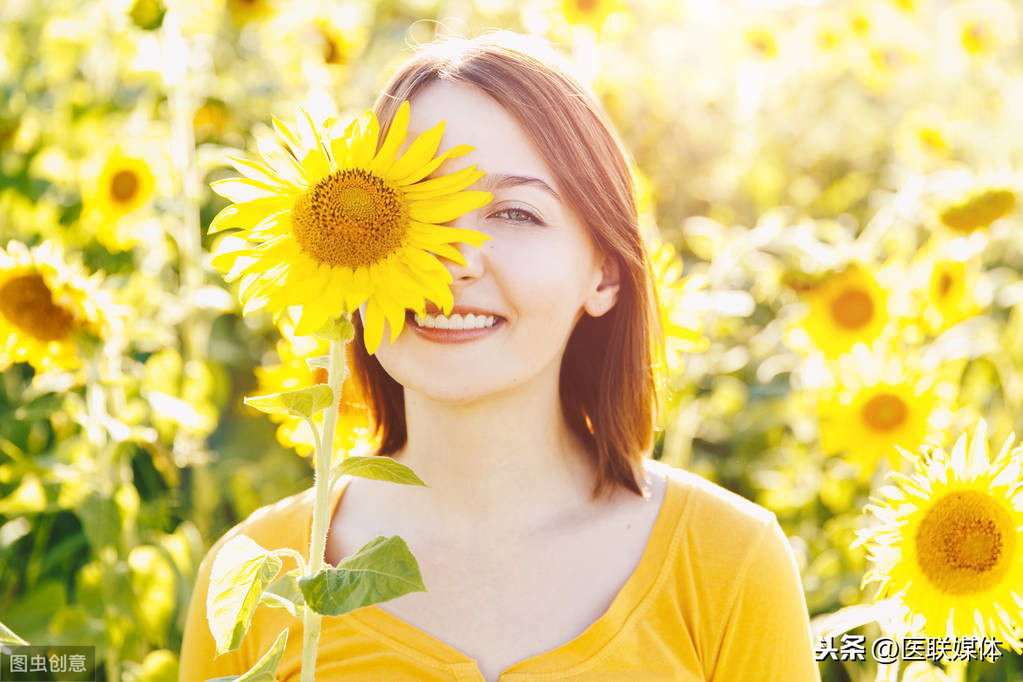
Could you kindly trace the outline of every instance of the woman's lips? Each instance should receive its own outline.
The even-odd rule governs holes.
[[[408,310],[406,314],[406,324],[420,336],[428,340],[440,343],[463,343],[473,341],[489,334],[503,326],[505,319],[501,317],[496,318],[494,325],[485,328],[467,329],[446,329],[422,327],[416,323],[413,311]]]

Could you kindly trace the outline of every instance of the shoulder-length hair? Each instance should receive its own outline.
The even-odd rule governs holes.
[[[435,80],[472,85],[497,101],[521,126],[554,175],[568,205],[587,228],[598,252],[617,261],[620,281],[617,301],[610,311],[597,318],[584,313],[570,335],[560,369],[559,388],[562,411],[569,426],[587,446],[595,469],[594,500],[620,486],[641,495],[642,459],[652,448],[656,404],[655,361],[663,352],[655,286],[639,229],[634,180],[623,145],[595,96],[576,79],[555,51],[539,39],[504,30],[486,33],[474,39],[443,38],[422,47],[394,73],[374,105],[382,142],[401,103]],[[403,447],[407,439],[403,387],[386,373],[375,356],[368,355],[361,341],[363,331],[360,315],[353,315],[357,341],[352,344],[354,369],[367,397],[379,442],[378,454],[392,455]]]

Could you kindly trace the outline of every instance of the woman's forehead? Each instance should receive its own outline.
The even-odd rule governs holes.
[[[457,145],[471,145],[474,150],[460,157],[448,159],[428,177],[436,177],[475,164],[481,170],[499,175],[533,177],[554,188],[555,182],[553,175],[518,121],[487,94],[470,85],[436,80],[411,97],[410,119],[408,133],[399,153],[404,153],[416,138],[442,121],[446,123],[437,153],[441,153]]]

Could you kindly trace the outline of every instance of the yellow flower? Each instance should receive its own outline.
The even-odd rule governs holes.
[[[886,455],[892,468],[898,468],[900,457],[895,447],[916,448],[931,434],[928,424],[938,400],[933,379],[892,352],[876,347],[871,351],[860,345],[853,352],[842,357],[834,366],[836,384],[833,389],[820,394],[818,410],[820,417],[820,442],[822,450],[829,454],[841,453],[858,468],[862,480],[874,472],[881,457]]]
[[[706,277],[692,275],[682,278],[682,261],[672,244],[655,237],[649,246],[652,274],[657,293],[661,328],[663,333],[669,373],[673,374],[682,370],[684,365],[683,353],[704,351],[709,345],[709,340],[703,335],[701,322],[688,305],[686,299],[691,297],[692,293],[707,286]]]
[[[946,207],[939,212],[939,220],[949,228],[962,232],[970,232],[987,227],[996,220],[1006,216],[1013,211],[1016,205],[1016,194],[1009,188],[989,187],[973,193]]]
[[[226,5],[232,19],[236,24],[240,26],[252,21],[269,17],[274,14],[274,9],[270,0],[227,0]]]
[[[1017,37],[1016,23],[1017,18],[1011,5],[1001,0],[972,0],[958,4],[955,9],[959,40],[964,50],[973,57],[981,57],[994,53],[1000,48],[1015,41]]]
[[[995,460],[990,461],[985,421],[980,421],[968,448],[966,433],[958,439],[950,455],[938,447],[921,448],[919,457],[903,452],[916,466],[912,475],[892,473],[897,485],[884,486],[866,509],[880,519],[880,525],[859,531],[853,547],[868,541],[870,567],[862,584],[879,583],[881,596],[894,596],[905,608],[905,630],[936,637],[996,637],[1021,653],[1019,637],[1023,628],[1023,542],[1019,532],[1023,524],[1023,494],[1020,477],[1023,453],[1019,446],[1010,452],[1011,435]]]
[[[766,60],[774,59],[778,52],[777,42],[772,31],[768,28],[764,26],[753,26],[746,30],[744,35],[744,39],[746,43],[754,52],[759,59]]]
[[[900,157],[914,163],[925,163],[939,159],[948,159],[951,155],[950,134],[951,128],[943,112],[937,109],[931,108],[914,112],[906,116],[901,123],[896,138],[896,150]]]
[[[887,294],[878,284],[871,272],[863,267],[853,264],[842,271],[829,276],[822,282],[806,291],[804,295],[808,300],[810,309],[803,326],[817,348],[821,350],[827,358],[835,358],[851,349],[856,342],[870,344],[879,337],[888,319],[887,307]]]
[[[255,368],[259,394],[283,392],[327,382],[327,371],[320,368],[310,370],[305,358],[326,355],[329,349],[329,343],[312,336],[304,336],[278,340],[277,347],[280,364]],[[372,447],[375,443],[371,430],[371,418],[366,399],[354,376],[349,353],[347,357],[348,375],[344,381],[332,452],[342,454]],[[302,457],[314,453],[315,439],[305,420],[288,414],[272,413],[269,418],[279,424],[276,435],[282,446],[294,448]],[[323,433],[323,412],[314,417],[318,432]]]
[[[446,159],[462,156],[474,148],[461,144],[434,158],[444,130],[443,121],[419,136],[399,159],[394,158],[406,135],[411,112],[407,101],[401,105],[378,152],[379,124],[371,111],[350,123],[343,136],[325,136],[315,127],[309,114],[300,109],[300,137],[274,117],[274,127],[288,145],[287,151],[269,140],[261,140],[258,147],[265,165],[231,157],[236,168],[248,177],[217,181],[211,187],[233,202],[212,221],[210,233],[227,228],[243,228],[240,233],[228,235],[218,246],[211,264],[226,271],[227,281],[242,278],[239,294],[246,314],[264,307],[278,316],[289,306],[299,310],[295,333],[302,336],[316,331],[330,318],[336,318],[366,303],[364,340],[368,353],[374,353],[383,338],[385,318],[393,341],[403,329],[408,309],[425,315],[425,296],[449,313],[453,304],[450,272],[433,254],[464,264],[464,260],[452,242],[463,241],[479,247],[489,237],[481,232],[442,225],[491,201],[490,192],[464,190],[484,175],[475,165],[425,181]]]
[[[561,0],[561,12],[569,23],[577,25],[587,25],[595,30],[599,30],[609,15],[623,6],[620,0]]]
[[[83,194],[83,214],[96,224],[98,231],[96,236],[102,244],[112,251],[121,251],[130,248],[137,240],[119,224],[122,219],[144,207],[154,195],[155,177],[149,162],[143,158],[125,154],[119,149],[115,149],[108,158],[97,177],[91,179]]]
[[[56,242],[48,241],[30,249],[20,242],[11,241],[0,252],[0,372],[15,362],[28,362],[39,373],[62,369],[76,369],[81,364],[74,338],[75,332],[86,331],[100,336],[104,317],[104,295],[98,289],[99,274],[89,278],[81,268],[65,263],[61,249]]]

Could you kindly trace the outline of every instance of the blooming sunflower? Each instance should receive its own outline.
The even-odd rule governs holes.
[[[325,355],[329,349],[329,343],[312,336],[299,336],[291,340],[281,339],[276,346],[281,363],[255,368],[260,394],[283,392],[327,382],[327,370],[320,368],[310,370],[306,362],[306,358]],[[342,392],[332,452],[345,453],[355,450],[361,451],[373,445],[370,413],[365,397],[355,379],[350,353],[345,355],[349,373],[342,385]],[[315,450],[315,440],[305,420],[299,417],[282,413],[271,413],[270,419],[280,424],[276,434],[279,442],[286,447],[294,448],[300,455],[307,456]],[[313,418],[319,433],[323,433],[323,413],[319,413]]]
[[[695,291],[707,286],[707,277],[691,275],[681,278],[682,263],[673,245],[655,238],[649,246],[651,266],[658,299],[661,329],[663,333],[669,373],[681,371],[684,365],[682,354],[688,352],[699,352],[709,347],[709,340],[703,335],[701,322],[688,305],[686,299]]]
[[[875,347],[871,352],[864,346],[857,346],[852,352],[843,356],[833,367],[836,383],[832,390],[819,392],[820,440],[822,450],[828,454],[841,453],[858,468],[861,479],[867,478],[875,469],[881,457],[886,454],[893,470],[901,464],[896,446],[915,450],[931,433],[928,423],[939,403],[939,396],[934,385],[934,378],[908,363],[896,353]]]
[[[434,158],[444,130],[443,121],[419,136],[399,159],[395,157],[405,138],[410,117],[410,104],[404,101],[378,150],[379,124],[371,111],[352,121],[342,135],[321,134],[306,111],[299,109],[300,136],[274,117],[273,123],[288,149],[263,139],[257,144],[265,165],[230,157],[237,169],[247,177],[213,182],[213,189],[233,202],[217,215],[210,227],[211,233],[227,228],[242,228],[242,232],[229,235],[218,245],[211,264],[226,271],[226,280],[242,279],[239,293],[246,313],[263,308],[278,315],[289,307],[299,310],[295,334],[306,335],[320,328],[326,321],[366,304],[364,341],[368,353],[374,353],[382,339],[385,320],[390,327],[392,342],[402,330],[408,309],[425,315],[425,296],[449,313],[453,303],[450,272],[433,254],[464,264],[464,259],[452,243],[460,240],[479,247],[489,236],[474,230],[453,228],[442,224],[491,202],[490,192],[464,190],[484,175],[475,165],[425,181],[446,159],[464,155],[474,148],[460,144]]]
[[[879,337],[888,319],[887,308],[887,294],[869,270],[854,264],[825,278],[821,283],[803,292],[809,304],[809,312],[802,325],[816,347],[822,351],[827,358],[835,358],[848,351],[858,342],[870,344]]]
[[[55,241],[46,241],[31,249],[19,241],[11,241],[0,252],[0,371],[17,362],[28,362],[40,373],[61,369],[74,369],[81,365],[73,335],[81,329],[99,335],[105,318],[102,295],[98,288],[100,273],[89,278],[81,269],[65,263],[62,251]]]
[[[903,455],[914,462],[915,472],[909,476],[892,472],[897,485],[885,486],[866,508],[882,522],[876,527],[858,530],[854,546],[868,542],[870,569],[864,576],[863,585],[877,582],[883,596],[893,596],[906,607],[905,629],[936,637],[997,637],[1021,653],[1023,593],[1023,492],[1020,477],[1023,455],[1020,446],[1009,452],[1014,435],[1009,437],[997,459],[990,461],[985,422],[980,420],[968,449],[966,434],[961,435],[949,456],[940,448],[922,448],[919,457],[903,450]]]
[[[575,25],[586,25],[595,30],[600,30],[608,16],[613,12],[622,8],[621,0],[561,0],[561,12],[568,22]]]
[[[990,226],[994,221],[1006,216],[1015,209],[1017,201],[1015,192],[1011,188],[999,187],[989,187],[968,195],[942,209],[939,213],[939,219],[946,226],[954,230],[967,233]]]
[[[135,212],[147,204],[154,194],[155,186],[155,176],[150,164],[147,160],[138,156],[128,155],[116,148],[108,158],[97,176],[90,179],[83,193],[83,212],[98,225],[97,237],[102,244],[113,251],[124,251],[136,241],[119,228],[119,221],[126,216]]]

